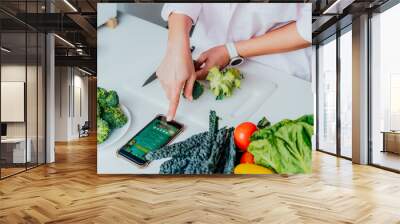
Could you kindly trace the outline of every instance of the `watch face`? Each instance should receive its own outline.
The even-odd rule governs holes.
[[[244,59],[240,57],[236,57],[234,58],[230,61],[230,65],[233,66],[237,66],[241,64],[244,60]]]

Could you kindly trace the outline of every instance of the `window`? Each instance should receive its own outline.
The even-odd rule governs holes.
[[[370,118],[371,122],[370,129],[372,145],[370,153],[370,160],[372,164],[400,171],[400,83],[400,62],[399,58],[400,46],[400,34],[396,28],[400,19],[400,3],[379,14],[374,14],[371,20],[371,30],[372,50],[371,58],[372,62],[371,79]]]
[[[390,74],[390,119],[390,130],[400,130],[400,73],[393,73],[395,74]]]
[[[319,46],[318,51],[318,62],[319,66],[318,73],[318,129],[319,127],[318,136],[318,149],[324,151],[332,153],[336,153],[336,41],[335,37],[331,40],[326,42]]]
[[[351,25],[340,37],[340,145],[340,154],[345,157],[352,158],[352,38]]]

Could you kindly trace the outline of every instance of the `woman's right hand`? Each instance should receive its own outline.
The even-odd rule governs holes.
[[[167,115],[167,119],[168,121],[172,120],[175,116],[179,102],[181,92],[183,89],[185,98],[192,100],[192,92],[194,83],[196,79],[196,75],[190,50],[189,37],[187,29],[190,30],[191,24],[191,20],[187,16],[178,14],[171,14],[169,17],[169,24],[170,26],[169,31],[167,51],[161,63],[156,72],[158,78],[169,101],[169,107]]]

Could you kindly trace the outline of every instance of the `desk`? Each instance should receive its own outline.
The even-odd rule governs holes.
[[[123,158],[117,157],[117,150],[123,146],[137,132],[158,114],[167,112],[168,102],[158,81],[155,81],[142,89],[142,84],[155,70],[161,61],[166,49],[167,29],[130,15],[122,14],[119,18],[119,24],[114,30],[104,27],[98,30],[97,43],[98,86],[118,91],[120,102],[130,110],[132,119],[128,128],[128,133],[122,137],[116,142],[106,147],[97,146],[97,173],[102,174],[154,174],[159,172],[159,167],[165,160],[154,161],[145,168],[140,168]],[[176,120],[184,124],[186,128],[174,141],[181,141],[192,135],[208,129],[208,116],[211,109],[215,110],[222,119],[220,123],[221,127],[225,125],[234,126],[243,121],[249,121],[256,122],[265,115],[273,123],[286,118],[293,119],[305,114],[313,114],[313,96],[311,83],[289,75],[270,67],[248,60],[239,69],[246,75],[242,83],[241,89],[234,93],[233,97],[217,102],[208,90],[197,100],[192,102],[182,99],[177,112]],[[195,50],[193,54],[195,58],[201,53]],[[196,42],[191,44],[196,46]]]
[[[10,151],[12,154],[12,161],[8,161],[11,163],[20,163],[31,162],[31,156],[32,158],[31,150],[32,142],[30,138],[27,138],[27,143],[29,144],[25,144],[25,138],[4,138],[6,139],[1,139],[2,149],[2,152]],[[8,148],[9,145],[14,145],[13,149]],[[27,145],[26,150],[26,155],[25,152],[25,145]],[[2,148],[4,147],[6,147],[7,148]],[[2,157],[4,158],[3,154]],[[27,161],[24,160],[27,159]]]

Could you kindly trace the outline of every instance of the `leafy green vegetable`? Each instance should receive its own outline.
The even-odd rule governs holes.
[[[251,142],[247,150],[254,155],[255,163],[271,169],[278,173],[292,174],[299,173],[311,173],[311,140],[313,132],[313,115],[305,115],[295,120],[285,119],[269,127],[258,130],[251,137]]]
[[[203,93],[204,92],[204,88],[202,84],[197,81],[195,81],[193,89],[193,93],[192,94],[194,100],[195,98],[195,100],[199,98]]]
[[[102,117],[109,125],[111,129],[119,128],[123,126],[127,121],[127,118],[121,109],[122,108],[116,107],[106,107],[103,112],[103,116]]]
[[[110,133],[110,129],[108,123],[102,119],[100,118],[98,118],[97,121],[97,142],[99,143],[103,143],[108,137]]]
[[[221,71],[216,67],[212,67],[209,71],[208,76],[207,74],[206,80],[210,81],[210,88],[212,92],[216,97],[217,100],[221,100],[225,97],[228,97],[232,95],[235,88],[240,88],[241,81],[239,80],[243,79],[243,76],[238,69],[234,68],[228,68],[222,71]]]
[[[264,128],[265,128],[271,125],[270,121],[265,117],[263,117],[257,124],[257,128],[261,129]]]
[[[195,81],[192,92],[192,96],[194,100],[198,99],[203,93],[204,92],[204,88],[202,84],[200,82],[196,81]],[[184,94],[182,91],[182,95],[184,96]]]
[[[107,107],[117,107],[119,104],[119,98],[116,92],[117,91],[111,90],[107,92],[107,97],[106,95],[105,102]]]
[[[236,149],[234,146],[233,137],[233,128],[226,128],[218,129],[218,118],[215,112],[211,110],[210,115],[210,122],[209,131],[194,135],[184,141],[167,146],[155,151],[150,152],[146,155],[146,159],[151,160],[173,157],[171,159],[163,163],[160,168],[160,174],[201,174],[224,173],[232,173],[236,156]]]

